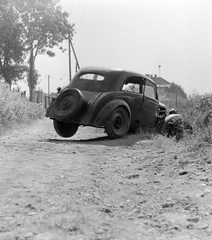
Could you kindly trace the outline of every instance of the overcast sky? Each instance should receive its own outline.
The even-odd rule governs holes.
[[[159,69],[158,65],[161,65],[160,72],[160,76],[170,82],[173,82],[181,86],[187,94],[191,94],[195,91],[201,94],[212,92],[212,0],[60,0],[63,9],[69,13],[69,22],[75,24],[75,29],[76,33],[73,39],[74,47],[81,67],[88,66],[101,66],[126,69],[145,74],[155,74],[159,75]],[[54,58],[44,57],[38,57],[36,63],[36,68],[40,72],[42,81],[40,87],[47,91],[47,76],[50,75],[50,89],[54,92],[58,86],[62,86],[68,84],[68,51],[62,53],[58,51]],[[75,66],[75,61],[72,55],[72,75],[74,74]]]

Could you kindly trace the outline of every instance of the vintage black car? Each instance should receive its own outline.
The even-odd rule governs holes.
[[[61,90],[56,98],[52,100],[46,112],[46,117],[53,120],[55,130],[61,137],[71,137],[76,133],[80,125],[87,126],[91,126],[99,128],[104,128],[108,136],[113,139],[122,137],[130,131],[134,131],[139,128],[157,128],[165,133],[167,124],[166,117],[166,106],[158,101],[157,85],[147,76],[132,72],[119,69],[112,69],[96,67],[87,67],[81,69],[73,78],[68,86]],[[168,117],[168,121],[179,115],[173,114]]]

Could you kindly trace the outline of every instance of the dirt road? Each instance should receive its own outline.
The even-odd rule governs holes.
[[[138,135],[128,136],[124,139],[114,140],[108,140],[104,132],[92,128],[82,127],[73,138],[65,139],[59,137],[54,131],[50,120],[45,119],[37,122],[31,126],[20,129],[0,138],[0,240],[20,240],[24,239],[35,240],[125,240],[159,240],[168,239],[181,240],[212,239],[212,175],[211,152],[210,148],[200,153],[194,150],[188,151],[185,144],[175,142],[162,136],[157,137],[152,140]]]

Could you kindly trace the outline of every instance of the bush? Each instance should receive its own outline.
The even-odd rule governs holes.
[[[170,97],[171,96],[165,95],[160,97],[160,101],[164,103],[167,107],[168,112],[171,108],[175,108],[176,109],[178,113],[182,115],[185,123],[184,132],[189,132],[188,137],[201,142],[203,141],[205,142],[212,143],[212,94],[210,94],[198,95],[197,93],[193,93],[188,99],[177,98],[178,102],[177,107],[174,96]],[[191,127],[193,133],[191,137]]]
[[[2,83],[0,83],[0,135],[7,129],[12,127],[15,124],[23,124],[32,122],[32,121],[43,117],[43,108],[41,104],[32,103],[25,97],[21,96],[21,92],[12,92],[10,89],[9,85]]]
[[[196,116],[195,124],[198,130],[200,130],[203,134],[204,140],[211,143],[212,141],[212,94],[206,94],[202,96],[201,96],[199,100],[194,109],[195,111],[193,112],[197,113],[197,118]]]
[[[197,95],[194,97],[189,99],[186,106],[182,107],[179,109],[177,109],[178,111],[183,117],[186,123],[188,123],[192,126],[193,132],[193,137],[196,137],[196,140],[204,141],[212,143],[212,94],[206,94],[204,95]]]
[[[167,95],[161,95],[159,99],[163,104],[165,104],[168,109],[175,108],[183,108],[189,105],[189,100],[181,97],[182,96],[177,96],[176,98],[176,94],[173,94],[172,96],[165,94]]]

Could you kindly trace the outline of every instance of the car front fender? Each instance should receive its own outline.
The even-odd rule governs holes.
[[[164,119],[158,123],[157,128],[157,129],[160,133],[165,134],[167,132],[168,124],[172,122],[174,119],[178,119],[177,118],[182,120],[183,122],[183,117],[179,114],[171,114],[167,116]]]
[[[94,126],[99,127],[103,127],[107,125],[111,115],[116,108],[119,107],[125,107],[129,115],[129,119],[131,119],[131,111],[129,106],[125,101],[121,100],[113,100],[108,103],[98,112],[94,118],[93,123]]]

